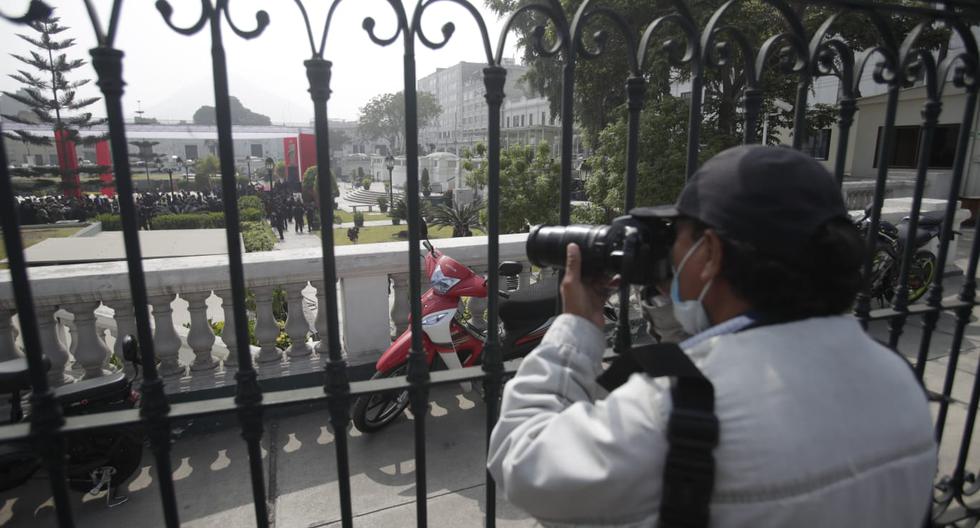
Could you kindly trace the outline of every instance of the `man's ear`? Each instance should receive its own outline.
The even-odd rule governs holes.
[[[705,239],[704,244],[706,246],[705,257],[705,264],[700,275],[700,277],[705,283],[719,276],[722,268],[723,254],[723,245],[721,239],[713,229],[706,229],[703,235]]]

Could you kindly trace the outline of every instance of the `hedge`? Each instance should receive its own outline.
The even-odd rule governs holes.
[[[122,231],[120,216],[112,213],[103,213],[95,216],[94,220],[100,222],[102,231]]]
[[[271,251],[274,247],[277,239],[273,233],[271,226],[262,222],[242,222],[241,226],[241,230],[246,252]]]
[[[151,223],[152,229],[157,230],[190,229],[224,228],[224,213],[214,212],[203,213],[164,214],[154,217]]]

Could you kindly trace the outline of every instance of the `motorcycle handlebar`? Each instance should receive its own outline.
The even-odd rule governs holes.
[[[426,249],[430,252],[434,251],[433,250],[433,247],[429,241],[427,240],[423,240],[422,243]]]

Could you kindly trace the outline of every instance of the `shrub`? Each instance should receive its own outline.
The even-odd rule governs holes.
[[[246,252],[271,251],[274,247],[277,239],[273,233],[271,226],[262,222],[242,222],[241,226],[241,230]]]
[[[200,213],[207,215],[209,219],[209,228],[225,228],[225,220],[223,212],[208,212],[206,213]]]
[[[356,227],[363,227],[364,221],[364,215],[361,211],[357,211],[353,213],[353,222]]]
[[[371,178],[364,178],[361,182],[362,187],[366,190],[370,190],[371,185],[372,181]]]
[[[97,216],[93,219],[102,223],[102,231],[120,231],[122,230],[120,217],[118,215],[109,213],[95,215]]]
[[[261,222],[264,217],[262,210],[258,208],[242,208],[240,211],[240,222]]]
[[[264,206],[262,202],[259,197],[255,196],[241,196],[238,202],[240,210],[248,209],[252,209],[263,210]]]
[[[380,212],[385,213],[387,212],[388,208],[388,202],[387,198],[383,197],[379,197],[377,200]]]

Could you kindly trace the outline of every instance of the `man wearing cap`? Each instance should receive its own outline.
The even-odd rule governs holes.
[[[683,189],[677,203],[677,236],[671,252],[675,274],[669,289],[674,317],[691,337],[679,344],[683,353],[713,386],[718,432],[708,507],[711,527],[921,526],[926,519],[937,456],[926,397],[903,358],[869,338],[849,312],[859,287],[863,242],[849,219],[837,184],[820,163],[795,150],[775,147],[745,146],[726,150],[704,164]],[[665,489],[665,460],[671,447],[666,430],[672,413],[672,386],[678,379],[636,373],[610,393],[598,384],[604,347],[602,307],[608,284],[582,283],[580,249],[570,243],[562,287],[563,311],[505,388],[500,418],[491,436],[487,466],[507,499],[549,526],[658,526]],[[707,518],[685,526],[708,525]]]

